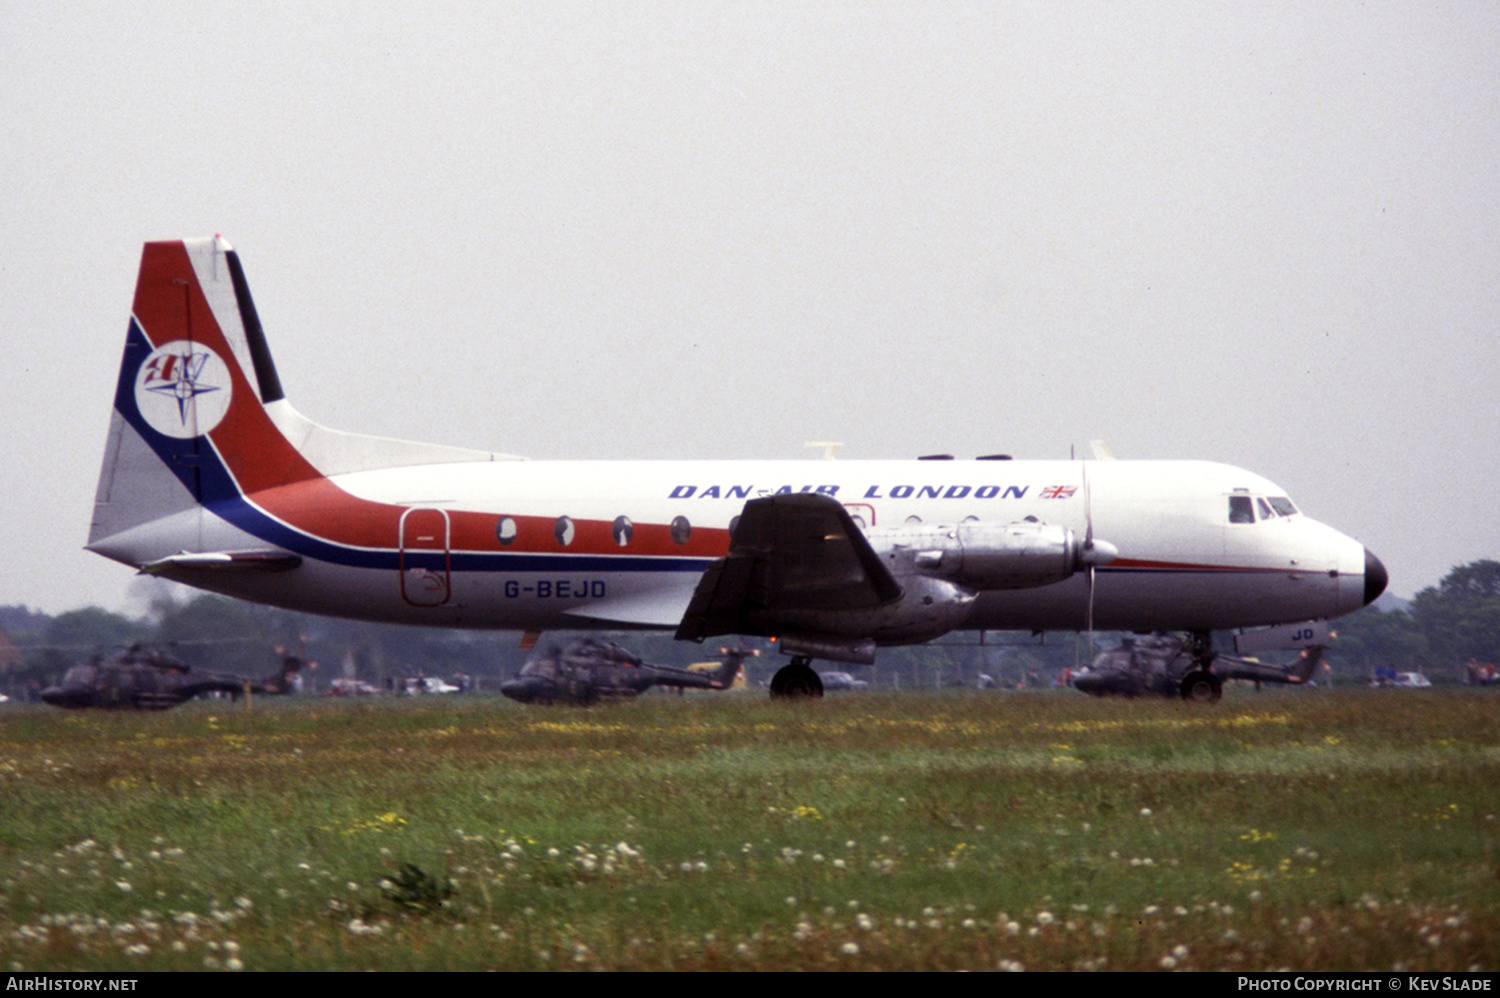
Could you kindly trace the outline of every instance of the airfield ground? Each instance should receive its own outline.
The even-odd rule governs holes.
[[[491,697],[195,703],[161,714],[67,713],[11,704],[0,711],[0,959],[8,970],[113,969],[1328,969],[1495,970],[1500,951],[1500,696],[1433,691],[1231,692],[1218,705],[1093,700],[1075,693],[849,695],[806,704],[770,704],[757,695],[650,696],[637,703],[588,710],[525,708]]]

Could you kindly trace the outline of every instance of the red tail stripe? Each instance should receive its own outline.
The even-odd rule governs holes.
[[[233,397],[230,410],[209,435],[242,491],[247,494],[280,485],[319,477],[319,472],[282,436],[260,405],[249,401],[258,398],[232,352],[200,287],[187,250],[181,242],[147,243],[144,250],[133,310],[153,348],[178,339],[199,342],[218,353],[230,370]]]

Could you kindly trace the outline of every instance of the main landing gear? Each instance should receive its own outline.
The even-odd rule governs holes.
[[[1222,683],[1210,669],[1217,654],[1213,651],[1209,632],[1193,632],[1187,650],[1194,662],[1193,669],[1184,676],[1180,684],[1181,697],[1185,700],[1196,702],[1216,702],[1222,697]]]
[[[820,698],[825,694],[820,676],[809,666],[812,660],[809,656],[795,656],[790,663],[776,672],[771,681],[770,694],[773,699],[787,699]]]

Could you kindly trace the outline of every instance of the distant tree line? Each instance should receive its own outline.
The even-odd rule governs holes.
[[[1331,656],[1337,667],[1368,672],[1380,666],[1394,666],[1400,671],[1423,671],[1435,682],[1463,680],[1465,662],[1500,663],[1500,561],[1486,559],[1453,568],[1437,586],[1418,592],[1407,608],[1381,611],[1372,606],[1334,622],[1337,637]]]
[[[326,689],[331,678],[349,676],[382,685],[389,679],[420,675],[451,677],[464,672],[483,689],[515,674],[529,656],[516,632],[467,631],[366,623],[302,614],[201,593],[181,602],[165,592],[153,600],[148,614],[136,619],[94,606],[50,616],[20,606],[0,607],[0,623],[13,645],[0,648],[0,691],[24,697],[57,680],[71,664],[141,642],[171,652],[190,666],[255,676],[272,673],[282,648],[319,663],[307,676],[314,688]],[[1367,608],[1334,622],[1337,638],[1328,656],[1335,682],[1365,681],[1377,666],[1424,672],[1435,682],[1461,682],[1466,661],[1500,662],[1500,561],[1482,560],[1454,568],[1437,586],[1424,589],[1404,608]],[[1050,686],[1067,670],[1091,659],[1086,638],[1068,633],[1041,634],[964,632],[924,646],[880,649],[875,668],[853,670],[876,686],[921,689],[975,686],[984,675],[1001,687]],[[677,642],[664,633],[630,632],[605,635],[651,661],[680,666],[710,658],[737,639],[712,639],[701,646]],[[764,680],[785,661],[769,642],[750,638],[745,644],[764,651],[751,667],[751,680]],[[578,635],[549,631],[538,646],[563,645]],[[1095,647],[1114,645],[1122,635],[1099,633]],[[819,662],[825,670],[839,665]]]

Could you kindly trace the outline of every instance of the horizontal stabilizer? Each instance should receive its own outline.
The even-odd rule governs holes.
[[[300,555],[278,550],[259,551],[183,553],[162,558],[144,564],[139,568],[142,574],[171,577],[184,573],[201,572],[282,572],[297,568],[303,562]]]
[[[1236,653],[1244,655],[1265,651],[1296,650],[1317,646],[1328,646],[1331,636],[1329,624],[1325,621],[1311,621],[1302,623],[1264,628],[1248,631],[1235,636]]]

